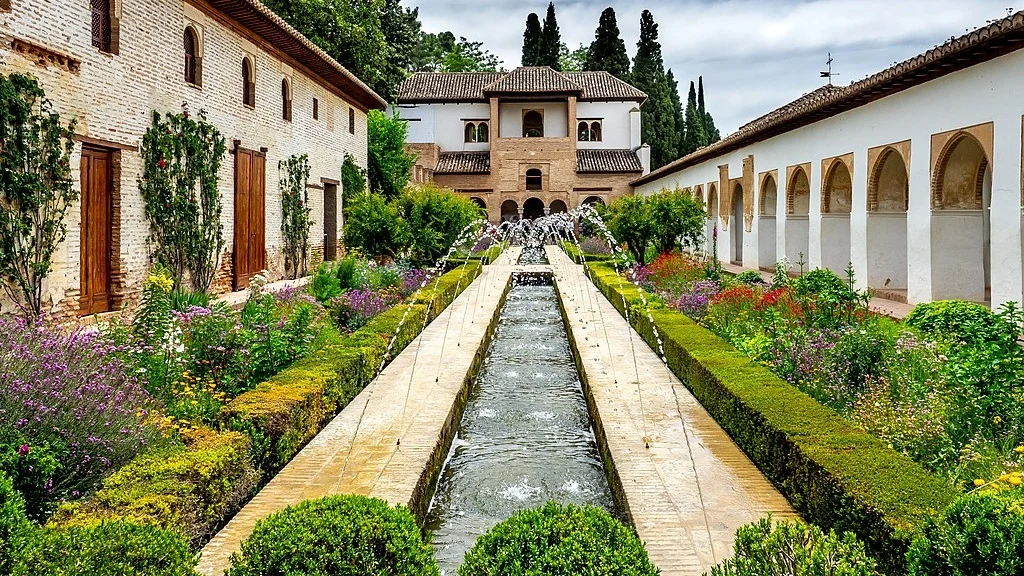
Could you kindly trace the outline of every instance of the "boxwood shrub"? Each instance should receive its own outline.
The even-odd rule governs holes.
[[[258,522],[249,538],[242,543],[241,551],[232,555],[228,576],[275,576],[285,574],[308,576],[333,576],[341,574],[408,576],[435,576],[439,573],[431,546],[423,540],[415,518],[405,507],[392,508],[383,500],[351,495],[339,495],[306,501],[278,512]]]
[[[561,505],[550,501],[539,509],[525,510],[498,524],[478,539],[472,549],[466,554],[463,565],[458,570],[458,576],[525,576],[529,575],[562,576],[594,576],[612,574],[619,576],[656,576],[660,572],[650,561],[643,545],[633,530],[620,522],[602,509],[586,506]]]
[[[955,502],[941,514],[929,519],[925,524],[921,533],[914,541],[908,554],[909,572],[911,576],[1024,576],[1024,491],[1018,489],[1007,493],[992,492],[968,495]]]
[[[784,381],[764,367],[755,364],[729,344],[679,312],[652,304],[653,325],[643,310],[639,287],[620,280],[614,269],[606,264],[592,262],[588,266],[595,284],[653,347],[661,336],[669,366],[708,411],[784,495],[805,519],[826,529],[853,532],[864,541],[887,575],[906,573],[906,550],[925,516],[946,508],[957,495],[947,482]]]
[[[94,526],[53,529],[40,529],[24,549],[12,571],[12,576],[122,576],[132,574],[151,576],[198,576],[194,569],[198,561],[198,555],[190,550],[188,544],[180,535],[152,526],[140,525],[122,521],[100,523]]]
[[[839,536],[833,531],[826,533],[817,527],[798,521],[785,521],[774,525],[769,517],[743,527],[737,531],[733,558],[724,561],[712,569],[711,576],[764,576],[768,575],[805,576],[833,575],[838,576],[879,576],[875,561],[868,556],[863,543],[852,533],[846,532]]]

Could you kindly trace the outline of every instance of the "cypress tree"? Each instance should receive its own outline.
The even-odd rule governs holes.
[[[708,145],[721,139],[719,131],[715,125],[713,118],[706,110],[704,97],[703,78],[699,75],[698,84],[698,111],[702,124],[703,133],[702,146]]]
[[[673,115],[677,132],[676,153],[681,156],[684,144],[684,128],[685,124],[684,113],[678,88],[678,82],[675,77],[673,72],[670,68],[666,75],[672,103]]]
[[[586,64],[586,70],[595,71],[606,71],[619,78],[625,78],[629,75],[630,63],[625,44],[620,35],[615,12],[612,7],[608,7],[601,14],[598,27],[595,33],[595,39],[591,45],[589,57]]]
[[[670,87],[664,68],[661,46],[658,40],[658,26],[649,10],[644,10],[641,16],[640,31],[640,38],[637,44],[637,53],[634,58],[631,79],[634,86],[648,94],[648,100],[641,109],[642,133],[642,140],[651,146],[651,168],[655,169],[675,159],[679,149],[679,134],[676,124]]]
[[[562,45],[559,27],[556,19],[554,3],[549,3],[540,39],[539,48],[539,55],[537,65],[548,66],[560,71],[560,65],[559,58]]]
[[[681,152],[684,156],[693,152],[702,146],[706,145],[706,138],[704,132],[704,120],[699,110],[698,100],[694,84],[691,80],[689,91],[685,115],[685,130]]]
[[[522,55],[522,66],[535,66],[539,65],[542,34],[541,24],[537,13],[530,13],[527,18]]]

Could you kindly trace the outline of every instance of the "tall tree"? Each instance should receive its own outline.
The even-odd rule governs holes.
[[[614,9],[608,6],[601,14],[598,27],[595,33],[595,39],[590,47],[590,53],[586,65],[586,70],[597,71],[606,71],[619,78],[625,78],[629,75],[630,63],[624,42],[620,36]]]
[[[463,37],[458,39],[449,31],[438,33],[421,32],[419,44],[414,48],[409,65],[409,72],[427,71],[432,72],[495,72],[500,62],[496,56],[482,48],[482,42],[472,42]]]
[[[703,78],[699,75],[698,84],[698,110],[703,126],[704,140],[702,145],[707,145],[721,140],[720,132],[715,125],[712,115],[706,111],[704,96]]]
[[[658,40],[658,27],[650,10],[644,10],[641,16],[640,29],[640,38],[637,45],[637,52],[634,58],[631,79],[634,86],[648,94],[648,100],[641,110],[643,141],[651,146],[651,169],[662,166],[675,159],[678,151],[679,134],[675,119],[669,82],[665,72],[661,46]]]
[[[527,18],[522,54],[522,66],[535,66],[539,65],[541,54],[541,46],[542,30],[539,18],[536,13],[530,13]]]
[[[559,70],[567,72],[577,72],[586,70],[586,63],[589,57],[589,48],[581,43],[575,50],[570,51],[568,47],[563,43],[560,49],[559,62]]]
[[[684,113],[678,88],[678,82],[675,77],[673,72],[670,68],[666,75],[672,103],[673,116],[677,130],[676,134],[677,138],[675,154],[682,155],[684,143],[684,125],[685,127]]]
[[[685,130],[683,140],[683,144],[679,154],[684,156],[693,152],[699,148],[707,144],[706,136],[704,130],[704,119],[699,110],[698,100],[693,82],[691,80],[685,114]]]
[[[562,44],[559,27],[556,19],[555,8],[553,2],[549,4],[543,26],[541,37],[539,53],[538,65],[545,66],[549,66],[560,71],[560,66],[559,57]]]

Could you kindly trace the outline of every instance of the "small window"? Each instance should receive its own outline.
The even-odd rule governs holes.
[[[116,23],[113,17],[112,6],[112,0],[91,0],[91,19],[92,45],[102,52],[113,54],[117,54],[117,40]]]
[[[477,141],[477,136],[476,125],[470,122],[466,122],[464,130],[464,143],[473,143]]]
[[[313,98],[312,111],[313,119],[318,121],[319,117],[319,102],[317,98]]]
[[[523,136],[530,138],[544,136],[544,131],[543,114],[537,110],[524,111],[523,120]]]
[[[290,85],[287,79],[283,79],[281,85],[282,109],[282,118],[285,120],[290,122],[292,119],[292,101]]]
[[[589,124],[584,121],[578,123],[578,141],[583,142],[590,141],[590,133]]]
[[[593,121],[583,120],[578,123],[577,133],[579,142],[600,142],[602,138],[602,124],[600,120]]]
[[[486,143],[489,139],[489,130],[486,122],[466,122],[464,129],[464,143]]]
[[[255,86],[254,73],[251,60],[247,57],[244,57],[242,63],[243,100],[243,104],[250,107],[255,107]]]
[[[480,122],[477,127],[477,143],[487,143],[489,140],[489,128],[487,122]]]
[[[526,190],[531,191],[537,191],[542,190],[542,171],[538,169],[529,169],[526,173]]]
[[[11,4],[11,0],[0,0],[0,11],[8,11],[8,12],[12,10]]]
[[[602,141],[602,125],[600,121],[595,121],[591,123],[590,133],[591,137],[591,141],[596,142]]]
[[[355,134],[355,112],[354,108],[350,107],[349,110],[349,134]]]
[[[183,41],[184,45],[184,78],[186,82],[197,86],[201,86],[201,59],[199,55],[199,42],[198,35],[192,25],[185,28]]]

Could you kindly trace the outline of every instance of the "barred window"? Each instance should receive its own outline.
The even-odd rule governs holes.
[[[282,118],[287,121],[292,121],[292,99],[290,86],[287,79],[283,79],[281,84],[282,106]]]
[[[201,59],[199,55],[199,44],[198,35],[192,25],[185,28],[183,41],[185,54],[184,65],[184,78],[186,82],[199,86],[201,83]]]
[[[114,52],[113,48],[114,44],[112,30],[112,25],[111,0],[91,0],[92,45],[103,52],[110,53]]]
[[[243,100],[245,106],[255,107],[255,86],[254,73],[251,60],[247,57],[244,57],[242,63]]]

